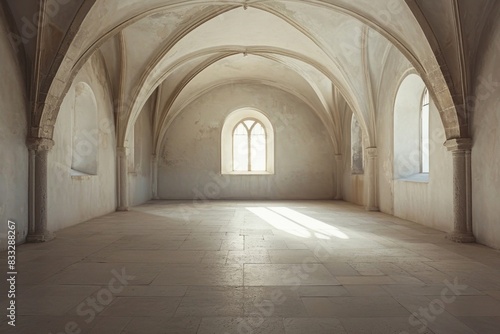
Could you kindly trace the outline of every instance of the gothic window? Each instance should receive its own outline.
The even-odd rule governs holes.
[[[262,113],[253,109],[241,109],[234,112],[227,117],[223,127],[221,139],[221,164],[222,174],[270,174],[274,173],[274,133],[272,125],[268,118]]]
[[[364,174],[364,164],[363,145],[363,141],[362,130],[360,125],[355,115],[353,114],[351,124],[351,168],[353,174]]]
[[[99,143],[99,136],[97,116],[97,103],[93,92],[90,86],[83,82],[79,82],[75,88],[75,101],[73,117],[72,158],[72,163],[71,168],[73,174],[97,175]]]
[[[421,161],[421,173],[429,173],[430,168],[430,164],[429,151],[430,150],[429,135],[430,130],[429,127],[430,102],[429,93],[426,87],[424,92],[422,100],[421,117],[421,129],[420,133],[421,155],[420,153]]]

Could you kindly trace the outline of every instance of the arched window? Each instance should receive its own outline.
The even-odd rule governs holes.
[[[363,142],[363,136],[361,127],[355,115],[353,114],[351,122],[351,169],[353,174],[364,174],[364,165]]]
[[[270,174],[274,173],[274,133],[272,125],[267,117],[259,111],[252,109],[240,109],[230,114],[227,118],[222,129],[221,142],[221,174]]]
[[[399,179],[422,182],[428,182],[429,178],[430,146],[430,126],[429,122],[430,116],[430,97],[429,92],[424,82],[420,76],[412,73],[405,77],[400,86],[395,100],[394,121],[394,175],[395,179]]]
[[[430,147],[429,137],[430,127],[429,119],[430,113],[430,101],[429,92],[427,88],[425,88],[423,93],[421,113],[421,129],[420,133],[421,155],[421,173],[429,173],[430,169],[430,159],[429,155]]]
[[[98,163],[99,139],[99,134],[97,116],[97,104],[95,96],[90,86],[84,82],[80,82],[75,87],[75,100],[73,120],[72,157],[72,166],[71,164],[72,174],[78,175],[81,174],[92,175],[97,175]]]
[[[141,156],[142,152],[141,139],[141,131],[142,121],[139,117],[136,122],[132,128],[129,134],[127,139],[129,151],[128,158],[128,169],[129,173],[137,173],[141,168]]]

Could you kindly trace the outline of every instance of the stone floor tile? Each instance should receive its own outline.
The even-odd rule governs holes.
[[[201,318],[186,317],[134,317],[120,334],[197,334]]]
[[[493,298],[489,296],[457,296],[455,300],[450,303],[445,305],[446,311],[450,313],[455,316],[464,317],[481,317],[479,316],[488,317],[500,317],[500,301]],[[437,299],[441,298],[441,296],[434,297]]]
[[[347,296],[351,293],[343,286],[301,286],[297,288],[297,293],[302,297],[324,297],[343,296]]]
[[[125,286],[122,292],[116,294],[117,296],[136,297],[183,297],[187,290],[187,286]]]
[[[394,284],[398,284],[392,277],[388,276],[336,276],[335,278],[343,285],[381,285]]]
[[[203,318],[199,330],[197,334],[224,334],[241,333],[264,334],[285,334],[282,318],[233,318],[225,317],[223,318]]]
[[[187,292],[179,306],[175,314],[176,317],[203,317],[207,316],[211,317],[222,316],[242,316],[244,313],[244,293],[243,288],[237,287],[197,286],[193,287],[189,287]]]
[[[244,296],[245,302],[244,306],[245,312],[245,316],[250,317],[255,317],[262,316],[267,318],[272,317],[297,317],[306,316],[307,313],[301,298],[297,292],[287,287],[246,287],[244,290]]]
[[[376,285],[344,285],[343,287],[347,290],[350,296],[369,296],[373,297],[380,296],[390,296],[390,295],[382,286]]]
[[[126,327],[130,322],[132,318],[126,317],[100,317],[95,320],[95,324],[88,330],[88,334],[104,334],[102,333],[111,334],[122,334]]]
[[[500,317],[490,317],[481,316],[477,317],[458,317],[458,319],[466,325],[477,333],[482,334],[498,334],[500,327]]]
[[[310,316],[320,315],[322,317],[333,317],[337,318],[356,317],[402,317],[409,316],[410,313],[394,299],[391,297],[351,297],[345,296],[343,297],[330,297],[326,298],[306,297],[302,299]]]
[[[139,316],[150,317],[158,317],[162,316],[166,317],[173,316],[182,299],[179,297],[117,297],[100,315],[104,317],[117,317],[122,316],[135,317]]]
[[[342,324],[346,330],[348,334],[432,334],[433,332],[423,324],[419,322],[410,322],[408,317],[390,317],[368,318],[358,318],[344,318],[340,319]]]
[[[335,319],[321,318],[286,318],[284,320],[285,334],[302,334],[306,333],[323,334],[347,334],[347,333],[339,320]]]
[[[264,249],[262,250],[257,250],[235,251],[229,251],[227,260],[227,264],[270,264],[271,262],[268,251]]]
[[[292,264],[313,263],[318,263],[319,261],[314,255],[312,251],[308,250],[269,250],[269,255],[272,263],[277,264]]]
[[[318,285],[339,285],[339,283],[328,271],[322,264],[310,264],[306,266],[289,264],[244,264],[244,282],[245,286],[283,286]]]
[[[197,265],[183,264],[176,264],[174,265],[165,265],[163,271],[156,277],[152,283],[152,285],[188,285],[235,286],[243,286],[243,266],[239,265],[219,265],[201,264]]]
[[[53,242],[18,245],[17,326],[14,330],[7,325],[7,318],[0,318],[0,333],[62,333],[75,324],[82,334],[145,333],[238,333],[238,329],[255,333],[419,333],[498,333],[500,313],[500,262],[498,252],[480,245],[457,245],[444,238],[444,233],[379,213],[371,213],[351,204],[328,201],[288,201],[266,202],[223,201],[202,203],[194,207],[192,202],[153,201],[125,212],[117,212],[59,231]],[[247,207],[289,208],[305,221],[327,223],[350,238],[317,239],[313,229],[303,225],[310,238],[292,234],[253,214]],[[7,291],[6,280],[0,282],[0,291]],[[460,286],[460,291],[453,293],[449,285]],[[5,297],[0,302],[2,308],[7,305]],[[0,259],[5,260],[5,253],[0,253]],[[118,277],[127,278],[120,283]]]

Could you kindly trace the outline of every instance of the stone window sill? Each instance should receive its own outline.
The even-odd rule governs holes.
[[[78,171],[72,169],[70,172],[71,179],[76,180],[89,180],[97,176],[97,175],[88,174]]]
[[[422,183],[429,183],[429,173],[418,173],[420,174],[415,174],[408,177],[398,179],[397,181],[407,182]]]
[[[238,176],[265,176],[274,175],[274,173],[270,172],[225,172],[220,175]]]

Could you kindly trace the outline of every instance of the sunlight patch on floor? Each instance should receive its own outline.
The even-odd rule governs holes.
[[[333,237],[346,240],[350,237],[341,231],[336,227],[323,222],[291,209],[284,207],[271,207],[267,208],[263,207],[248,207],[247,210],[253,213],[274,227],[278,229],[299,237],[306,238],[310,238],[314,237],[325,240],[329,240]]]

